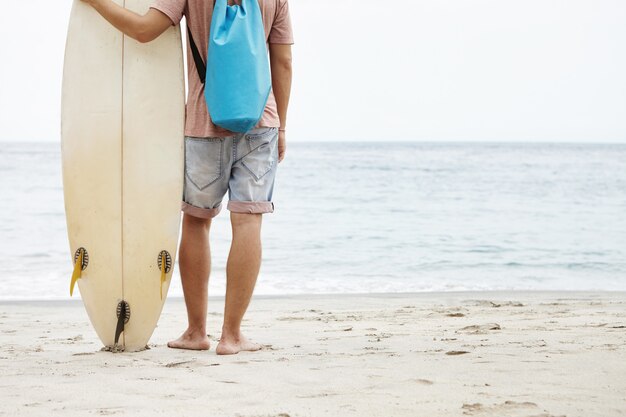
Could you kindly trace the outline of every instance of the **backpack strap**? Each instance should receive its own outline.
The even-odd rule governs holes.
[[[198,73],[199,78],[202,84],[205,84],[206,74],[206,66],[202,59],[198,49],[193,39],[189,26],[187,26],[188,36],[189,41],[191,50],[196,68]]]

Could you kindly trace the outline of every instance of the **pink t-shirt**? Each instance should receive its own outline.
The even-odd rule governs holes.
[[[152,7],[160,11],[169,17],[174,24],[178,24],[184,15],[195,42],[204,62],[207,58],[208,40],[214,4],[214,0],[156,0]],[[185,135],[195,137],[221,137],[233,135],[233,133],[213,124],[210,118],[204,96],[204,87],[199,78],[188,42],[187,52],[188,62],[188,95],[186,109]],[[284,44],[293,44],[293,37],[289,11],[288,0],[258,0],[264,24],[266,38],[269,43]],[[274,95],[271,91],[266,106],[258,127],[280,127],[280,122]]]

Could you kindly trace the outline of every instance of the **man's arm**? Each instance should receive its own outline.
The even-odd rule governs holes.
[[[279,162],[283,160],[286,152],[286,135],[284,130],[287,123],[287,111],[289,102],[292,79],[292,62],[291,45],[283,44],[274,44],[270,43],[269,47],[270,53],[270,61],[272,77],[272,87],[277,105],[277,109],[280,120],[279,141],[278,145],[279,157]]]
[[[172,25],[170,18],[163,13],[157,10],[152,8],[144,15],[140,15],[122,7],[110,0],[82,0],[90,5],[111,24],[125,34],[140,42],[145,43],[154,40]]]

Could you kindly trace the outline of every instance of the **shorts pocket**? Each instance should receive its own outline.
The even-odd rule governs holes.
[[[278,130],[275,128],[263,128],[256,129],[245,135],[245,139],[247,143],[250,152],[242,159],[242,164],[251,175],[258,181],[271,171],[277,160],[277,146]],[[259,131],[257,134],[255,131]]]
[[[185,143],[185,174],[188,180],[200,190],[203,190],[221,178],[223,174],[224,152],[224,140],[220,138],[186,138]]]

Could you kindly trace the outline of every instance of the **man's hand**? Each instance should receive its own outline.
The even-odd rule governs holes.
[[[285,156],[286,148],[286,135],[284,130],[279,130],[278,145],[278,159],[279,163],[282,162]]]
[[[169,17],[156,9],[150,8],[145,15],[139,15],[117,4],[111,0],[81,0],[90,5],[111,24],[125,34],[138,41],[144,43],[149,42],[155,39],[173,24]]]

